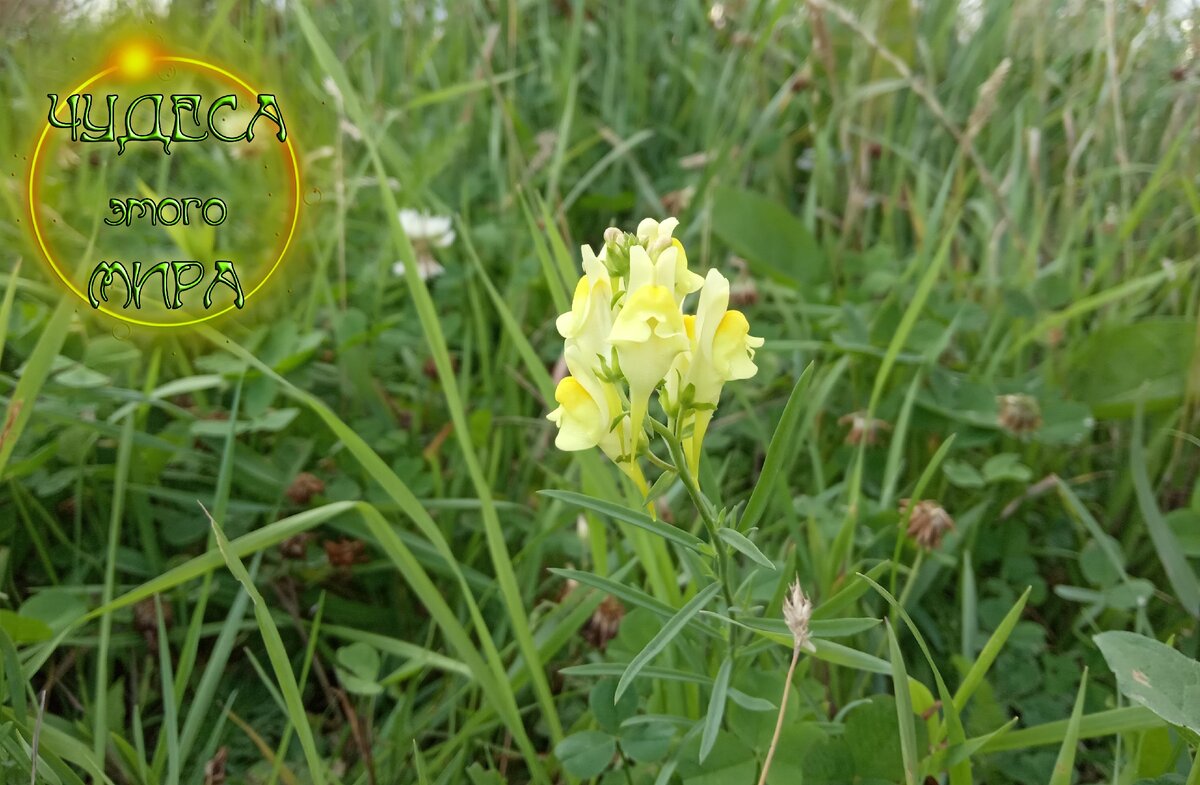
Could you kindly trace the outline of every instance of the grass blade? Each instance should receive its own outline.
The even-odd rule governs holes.
[[[219,551],[227,566],[252,600],[256,619],[280,690],[287,707],[290,721],[300,741],[309,771],[309,775],[315,785],[324,785],[326,780],[323,761],[320,757],[295,676],[292,670],[286,648],[264,599],[217,522],[208,515]]]
[[[776,428],[772,436],[761,471],[740,520],[740,527],[745,530],[755,527],[771,499],[777,479],[790,467],[800,447],[797,430],[808,401],[806,394],[811,383],[813,366],[811,362],[801,373],[793,387]]]
[[[1164,519],[1158,507],[1148,474],[1144,445],[1144,400],[1139,397],[1135,407],[1134,425],[1130,445],[1130,470],[1139,508],[1154,546],[1174,593],[1188,613],[1195,617],[1200,617],[1200,582],[1191,567],[1177,538]]]
[[[1088,671],[1085,667],[1072,713],[1067,725],[1066,732],[1055,763],[1050,785],[1071,785],[1075,756],[1080,734],[1080,726],[1088,676]]]
[[[959,712],[963,711],[971,697],[982,682],[987,672],[1000,652],[1020,617],[1030,594],[1031,588],[1027,588],[1003,619],[969,669],[954,696],[954,703]]]
[[[912,698],[908,686],[908,675],[894,630],[890,623],[885,623],[888,639],[891,664],[891,673],[893,681],[905,779],[906,785],[916,785],[919,768],[919,763]]]

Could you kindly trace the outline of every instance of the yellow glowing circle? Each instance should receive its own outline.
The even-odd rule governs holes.
[[[116,63],[96,73],[72,90],[71,94],[80,94],[94,83],[115,72],[132,77],[145,76],[155,63],[172,63],[211,72],[241,88],[252,96],[259,95],[257,91],[239,77],[219,66],[195,58],[157,54],[138,44],[131,44],[117,54]],[[45,140],[51,128],[48,120],[39,137],[31,160],[27,191],[32,230],[42,253],[59,279],[91,308],[87,295],[78,288],[55,259],[42,233],[36,210],[40,159]],[[290,171],[291,201],[291,219],[277,256],[264,276],[244,296],[247,302],[269,280],[281,263],[293,239],[298,221],[300,188],[299,167],[290,132],[284,143],[288,154],[284,159]],[[235,305],[231,304],[221,310],[185,321],[166,323],[152,322],[112,310],[102,305],[95,310],[129,323],[149,327],[185,327],[209,320],[235,309]]]
[[[122,50],[119,56],[119,64],[123,75],[132,78],[139,78],[144,76],[150,71],[154,58],[154,54],[142,44],[132,43]]]

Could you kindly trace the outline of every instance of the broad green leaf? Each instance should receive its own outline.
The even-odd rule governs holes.
[[[700,763],[698,757],[699,738],[695,737],[684,744],[678,755],[679,763],[678,772],[684,785],[732,785],[736,783],[751,783],[758,767],[754,752],[735,736],[723,731],[718,736],[711,752],[704,762]]]
[[[1020,462],[1018,454],[1012,453],[1000,453],[989,458],[982,468],[982,474],[988,483],[1007,481],[1026,483],[1032,478],[1032,470]]]
[[[617,679],[606,678],[596,682],[589,695],[589,707],[601,730],[611,734],[618,734],[622,722],[636,714],[638,704],[638,696],[636,691],[628,691],[618,700],[616,696]]]
[[[80,593],[64,588],[52,588],[38,592],[25,601],[20,608],[20,616],[30,619],[42,620],[53,632],[61,631],[87,612],[87,605]]]
[[[616,753],[616,740],[610,734],[599,731],[584,731],[567,736],[555,746],[554,752],[568,774],[574,777],[586,780],[596,777],[608,767]]]
[[[1109,631],[1095,636],[1094,640],[1101,651],[1109,667],[1116,675],[1119,689],[1130,700],[1148,709],[1166,722],[1200,733],[1200,662],[1189,658],[1168,646],[1145,636],[1125,631]]]
[[[50,639],[53,635],[53,630],[44,622],[35,618],[24,617],[10,610],[0,609],[0,627],[15,644],[24,644],[38,642]]]
[[[672,723],[660,720],[647,722],[625,723],[620,730],[619,740],[621,749],[629,758],[640,763],[651,763],[662,759],[668,752],[675,733],[675,728]]]
[[[366,643],[360,641],[338,648],[336,655],[336,668],[339,678],[346,690],[354,694],[367,696],[376,695],[382,692],[382,687],[379,683],[381,660],[378,650]]]
[[[1096,415],[1102,417],[1128,417],[1133,413],[1136,400],[1143,399],[1148,410],[1159,410],[1182,398],[1186,388],[1187,370],[1195,349],[1196,331],[1194,318],[1155,318],[1136,322],[1114,320],[1091,331],[1071,350],[1068,383],[1073,394],[1089,404]]]
[[[984,487],[985,481],[980,472],[964,460],[958,459],[948,459],[943,465],[942,470],[949,482],[954,485],[961,488],[975,489]]]
[[[738,254],[750,262],[752,268],[793,284],[811,283],[824,279],[827,273],[824,255],[805,225],[785,207],[774,200],[756,193],[732,187],[718,187],[715,192],[712,214],[712,226],[714,233]]]

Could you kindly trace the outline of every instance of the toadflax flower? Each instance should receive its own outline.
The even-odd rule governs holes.
[[[439,276],[446,270],[434,257],[432,253],[433,249],[450,247],[456,237],[450,217],[438,216],[409,209],[402,209],[399,213],[399,218],[402,228],[409,238],[416,254],[418,275],[423,282]],[[402,276],[405,271],[404,261],[396,261],[392,268],[393,275]]]
[[[764,339],[749,335],[749,323],[742,312],[728,309],[730,282],[718,271],[712,268],[705,279],[696,315],[685,317],[689,339],[689,352],[679,356],[665,382],[669,408],[685,412],[685,425],[691,425],[691,432],[684,440],[685,453],[694,471],[698,467],[701,443],[713,416],[724,384],[729,381],[752,378],[758,370],[753,361],[754,351],[763,345]]]
[[[564,359],[569,375],[559,383],[555,396],[558,407],[547,416],[559,427],[556,446],[567,451],[599,447],[642,487],[646,484],[636,461],[643,452],[650,402],[656,391],[673,430],[681,436],[688,463],[694,470],[699,461],[700,446],[725,382],[755,375],[753,356],[764,340],[749,335],[749,325],[743,313],[729,309],[729,282],[715,269],[705,278],[689,270],[684,245],[673,235],[679,221],[670,217],[662,221],[643,219],[634,235],[609,227],[599,254],[586,245],[581,249],[584,273],[575,290],[570,310],[557,318],[556,326],[564,341]],[[687,313],[686,298],[700,290],[696,314]]]

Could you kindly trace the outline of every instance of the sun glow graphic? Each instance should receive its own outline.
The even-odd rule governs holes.
[[[139,79],[145,77],[150,71],[155,59],[153,52],[145,44],[138,42],[131,42],[118,51],[117,63],[122,75],[131,79]]]

